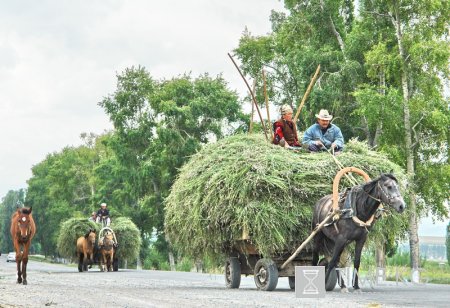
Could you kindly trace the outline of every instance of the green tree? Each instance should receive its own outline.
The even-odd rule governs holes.
[[[446,239],[446,245],[447,259],[449,266],[450,264],[450,222],[447,226]]]
[[[306,127],[312,120],[312,116],[318,108],[327,108],[335,115],[336,123],[341,126],[346,139],[357,137],[366,139],[370,145],[388,153],[399,164],[405,168],[409,179],[409,233],[413,271],[417,274],[419,263],[417,227],[417,218],[429,210],[439,217],[447,217],[443,201],[448,197],[450,174],[448,162],[449,140],[448,128],[450,119],[448,105],[443,96],[443,81],[448,81],[448,63],[449,55],[448,36],[449,2],[440,0],[425,1],[395,0],[358,1],[358,17],[354,18],[352,1],[326,0],[313,0],[309,1],[285,0],[285,6],[290,14],[272,13],[271,17],[273,33],[262,37],[252,37],[248,31],[244,32],[236,52],[241,61],[244,72],[252,76],[257,76],[263,67],[267,69],[273,99],[279,103],[296,102],[304,90],[317,64],[321,64],[322,72],[305,110],[305,117],[298,127]]]
[[[66,147],[61,152],[50,154],[41,162],[32,168],[32,176],[28,181],[28,189],[26,199],[26,204],[33,207],[33,213],[38,229],[36,236],[36,240],[41,244],[42,252],[46,255],[55,255],[56,251],[56,244],[59,228],[61,222],[70,218],[83,216],[88,217],[94,206],[95,196],[95,179],[93,179],[93,167],[97,165],[99,159],[96,155],[96,152],[87,145],[76,147]]]
[[[448,34],[449,5],[447,1],[427,1],[389,0],[387,1],[362,1],[362,16],[367,24],[376,24],[378,28],[376,44],[366,54],[368,77],[376,80],[378,85],[373,87],[371,91],[374,95],[376,89],[381,90],[377,95],[380,99],[388,98],[386,102],[382,103],[375,114],[382,115],[385,124],[390,120],[391,125],[384,125],[382,131],[383,146],[406,170],[411,185],[409,200],[410,211],[409,234],[411,253],[411,264],[414,280],[418,283],[420,262],[418,236],[418,216],[429,210],[440,215],[447,215],[444,206],[444,201],[448,196],[450,174],[448,164],[448,129],[450,118],[447,104],[443,96],[442,78],[448,79],[448,69],[449,47],[448,42],[445,38]],[[380,119],[368,116],[370,108],[361,107],[367,109],[364,113],[372,124]],[[377,100],[367,100],[366,106],[374,106]],[[362,90],[356,94],[367,97]],[[392,108],[386,108],[392,102]]]
[[[167,195],[181,165],[205,143],[231,133],[244,118],[242,114],[236,93],[230,91],[222,77],[212,78],[206,74],[193,79],[190,75],[184,75],[168,80],[154,80],[143,67],[131,67],[118,76],[117,88],[115,92],[102,100],[99,104],[110,117],[116,130],[109,140],[108,145],[114,152],[114,163],[102,166],[102,173],[109,173],[108,168],[113,168],[120,173],[122,184],[126,186],[126,199],[130,206],[129,214],[145,236],[150,236],[155,229],[158,233],[163,230],[164,216],[164,199]]]
[[[305,92],[318,65],[321,64],[321,72],[307,103],[302,110],[298,125],[299,128],[306,128],[314,122],[314,115],[319,109],[326,108],[334,115],[337,122],[346,136],[362,135],[364,131],[359,129],[361,119],[347,116],[351,113],[355,98],[350,94],[363,77],[362,57],[350,58],[346,40],[353,25],[353,1],[326,1],[322,0],[302,1],[285,1],[285,6],[290,14],[272,12],[271,18],[273,32],[267,36],[255,37],[249,31],[245,31],[235,51],[241,61],[243,71],[247,74],[258,80],[258,87],[260,93],[262,88],[260,75],[263,68],[267,71],[268,94],[274,105],[289,104],[295,108]]]

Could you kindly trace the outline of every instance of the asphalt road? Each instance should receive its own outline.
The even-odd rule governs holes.
[[[368,286],[362,288],[363,294],[350,293],[342,294],[338,288],[326,294],[325,298],[317,299],[307,299],[297,298],[294,291],[290,290],[287,278],[280,278],[276,290],[271,292],[257,291],[252,276],[242,278],[241,287],[237,289],[226,289],[223,275],[215,275],[195,273],[136,270],[125,270],[121,269],[117,272],[100,272],[97,266],[88,272],[79,273],[75,265],[71,266],[56,264],[50,264],[30,261],[28,268],[28,286],[16,284],[16,263],[6,263],[6,257],[3,253],[0,257],[0,307],[152,307],[326,307],[331,305],[335,307],[450,307],[450,285],[421,284],[417,285],[410,284],[385,282],[372,287]]]

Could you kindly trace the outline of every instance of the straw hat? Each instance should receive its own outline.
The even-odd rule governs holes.
[[[322,109],[321,109],[319,113],[320,114],[315,114],[316,118],[324,120],[330,120],[334,117],[333,116],[329,114],[328,110]]]
[[[101,203],[101,207],[106,207],[108,205],[105,203]]]

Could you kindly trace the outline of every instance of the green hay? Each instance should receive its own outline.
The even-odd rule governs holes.
[[[76,257],[76,243],[78,238],[85,235],[90,229],[95,229],[98,233],[99,229],[97,224],[84,218],[71,218],[62,223],[61,224],[60,231],[57,242],[57,248],[60,255],[67,258]]]
[[[125,217],[119,217],[111,221],[111,227],[116,235],[119,246],[117,253],[117,257],[120,259],[134,260],[138,257],[142,241],[141,238],[140,232],[136,225],[129,218]]]
[[[79,237],[85,235],[91,228],[96,230],[97,234],[97,240],[101,225],[93,222],[85,218],[72,218],[60,224],[61,226],[57,242],[57,248],[60,255],[67,258],[71,258],[76,256],[76,242]],[[133,222],[129,218],[123,217],[119,217],[112,220],[110,228],[111,227],[115,234],[120,247],[117,251],[117,257],[120,259],[125,259],[132,260],[137,258],[141,245],[141,238],[139,230]]]
[[[252,241],[263,255],[271,255],[281,252],[292,252],[311,232],[312,209],[316,201],[332,192],[332,182],[339,168],[329,153],[311,154],[304,151],[300,153],[286,150],[265,142],[260,135],[237,135],[206,146],[189,160],[182,168],[166,201],[165,231],[170,242],[183,253],[194,258],[206,255],[213,257],[221,257],[229,251],[242,236],[242,231],[244,227],[250,232]],[[360,168],[374,178],[385,172],[392,170],[399,179],[404,179],[401,168],[387,160],[385,156],[367,149],[365,144],[355,141],[347,142],[345,151],[336,158],[345,166],[352,166]],[[342,178],[341,187],[349,187],[354,186]],[[363,183],[362,177],[355,175],[356,179]]]

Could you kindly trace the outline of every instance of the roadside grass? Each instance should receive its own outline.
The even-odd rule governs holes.
[[[420,273],[420,283],[450,284],[450,265],[446,262],[433,261],[422,258],[420,261],[420,265],[419,269]],[[410,256],[409,252],[398,252],[393,256],[386,259],[386,281],[409,282],[411,281]],[[363,255],[361,265],[362,269],[360,274],[374,277],[376,272],[375,259],[372,253],[367,253]]]

